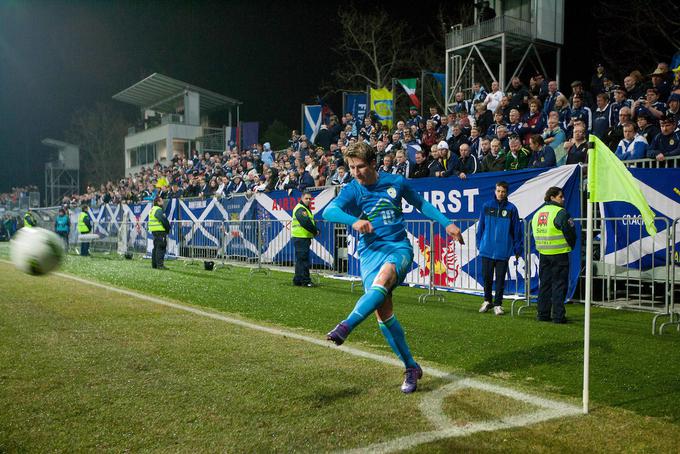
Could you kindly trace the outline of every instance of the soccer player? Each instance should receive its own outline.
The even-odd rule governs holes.
[[[403,361],[406,368],[404,381],[401,387],[403,393],[413,393],[417,387],[417,380],[422,378],[422,370],[411,354],[402,328],[393,312],[392,290],[402,283],[410,269],[413,259],[413,248],[408,240],[401,208],[403,199],[431,219],[445,226],[447,234],[463,244],[461,230],[413,189],[405,178],[394,174],[379,174],[376,168],[376,151],[365,143],[359,142],[350,146],[344,154],[345,160],[354,178],[324,210],[323,218],[331,222],[347,224],[360,233],[359,247],[361,275],[365,293],[357,302],[352,312],[327,335],[327,339],[341,346],[352,330],[375,311],[381,331],[395,354]]]

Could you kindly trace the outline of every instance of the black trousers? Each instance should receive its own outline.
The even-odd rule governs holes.
[[[311,238],[297,238],[293,237],[293,243],[295,250],[295,274],[292,282],[296,285],[305,285],[311,282],[309,271],[311,265],[310,260],[310,256]]]
[[[508,267],[508,260],[497,260],[485,257],[482,257],[482,270],[484,282],[484,301],[493,302],[493,306],[501,306],[504,292],[506,274]],[[495,299],[492,300],[492,287],[494,280],[494,272],[495,274]]]
[[[159,268],[164,266],[164,257],[166,252],[167,242],[167,233],[163,232],[152,232],[153,238],[152,263],[152,268]]]
[[[568,286],[569,272],[569,253],[553,255],[540,255],[539,274],[539,285],[538,310],[537,319],[546,321],[551,319],[558,323],[564,321],[566,314],[565,303]]]
[[[80,255],[83,256],[89,256],[89,251],[90,243],[88,242],[81,242],[80,251]]]

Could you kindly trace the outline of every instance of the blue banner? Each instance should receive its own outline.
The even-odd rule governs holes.
[[[355,93],[343,92],[344,100],[344,110],[343,114],[348,112],[352,114],[354,119],[358,124],[362,124],[366,114],[367,104],[367,97],[366,93]]]
[[[655,237],[650,237],[645,228],[637,208],[627,202],[608,202],[603,204],[604,217],[623,219],[606,222],[604,234],[605,248],[605,263],[645,270],[655,267],[667,266],[668,262],[667,245],[672,234],[673,220],[680,217],[680,169],[629,169],[639,183],[644,196],[657,217],[662,218],[655,222],[658,233]],[[680,251],[680,226],[676,224],[676,241],[675,250]],[[680,267],[680,258],[678,254],[670,260]]]

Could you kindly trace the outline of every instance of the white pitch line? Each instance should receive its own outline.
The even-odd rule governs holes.
[[[454,381],[438,389],[424,395],[420,406],[425,417],[439,430],[417,433],[345,452],[373,452],[388,453],[443,439],[470,435],[478,432],[491,431],[526,426],[554,419],[578,415],[581,411],[580,407],[561,402],[535,396],[503,386],[486,383],[475,379],[459,377],[453,374],[430,367],[423,367],[424,372],[432,376]],[[450,421],[441,408],[445,397],[460,389],[468,387],[504,396],[542,408],[535,412],[492,420],[470,423],[461,427]],[[352,355],[369,359],[385,364],[403,368],[403,363],[397,359],[345,346],[336,347],[327,341],[280,329],[268,327],[230,317],[217,313],[163,300],[159,298],[62,273],[54,273],[55,275],[78,282],[164,306],[278,336],[295,339],[323,347],[336,349]]]

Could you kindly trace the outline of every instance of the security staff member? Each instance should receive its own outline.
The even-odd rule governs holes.
[[[568,286],[569,272],[569,254],[575,245],[576,239],[574,223],[569,214],[563,207],[564,203],[564,195],[562,189],[558,187],[549,187],[544,198],[546,203],[536,212],[532,220],[532,230],[537,249],[540,255],[539,272],[539,291],[537,320],[542,321],[551,321],[551,307],[552,309],[552,322],[557,323],[566,323],[566,311],[564,305]]]
[[[81,206],[81,212],[79,216],[78,221],[77,227],[80,234],[89,234],[92,229],[92,222],[89,213],[89,207],[86,203]],[[88,240],[81,242],[80,255],[83,256],[89,256],[89,248],[90,244]]]
[[[295,251],[295,274],[293,280],[293,284],[297,286],[312,287],[309,271],[310,265],[310,251],[311,241],[313,237],[320,233],[316,226],[313,215],[310,209],[312,198],[310,193],[304,193],[292,213],[292,234]]]
[[[36,227],[37,225],[37,221],[33,213],[30,210],[25,213],[24,218],[24,227]]]
[[[165,270],[167,269],[164,265],[164,257],[166,252],[167,242],[167,235],[170,230],[170,224],[163,211],[163,199],[159,197],[154,199],[153,206],[149,214],[148,225],[148,229],[153,236],[152,264],[152,268]]]

